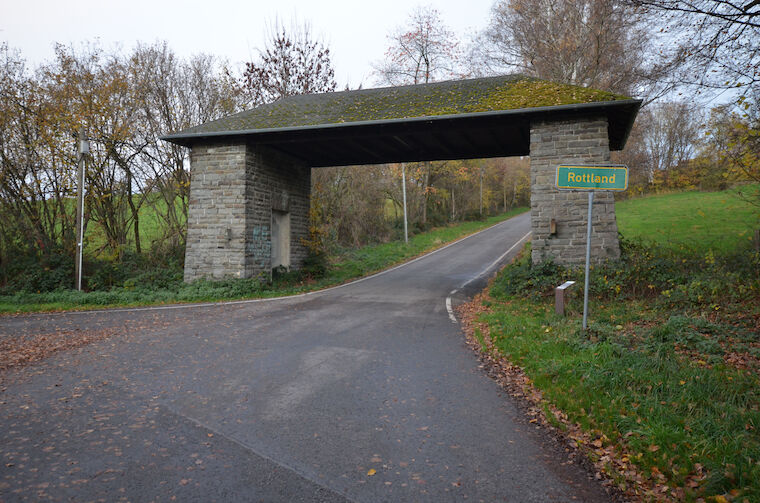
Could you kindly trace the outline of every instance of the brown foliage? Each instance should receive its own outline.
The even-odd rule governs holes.
[[[323,43],[312,38],[308,25],[292,27],[289,31],[280,25],[276,25],[264,49],[260,53],[258,62],[247,62],[243,77],[244,86],[248,94],[249,106],[272,102],[284,97],[296,95],[329,92],[334,91],[337,87],[331,62],[329,49]]]

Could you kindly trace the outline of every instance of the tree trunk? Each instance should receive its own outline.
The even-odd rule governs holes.
[[[129,204],[133,219],[133,224],[135,243],[135,247],[137,255],[141,254],[141,248],[139,226],[139,212],[136,208],[133,199],[131,187],[131,175],[130,177],[130,181],[128,185],[128,204]],[[143,197],[147,197],[144,194]]]

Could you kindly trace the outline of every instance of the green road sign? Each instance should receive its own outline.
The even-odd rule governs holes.
[[[582,165],[559,165],[557,168],[556,179],[556,186],[560,189],[587,190],[610,190],[623,191],[627,189],[627,167],[619,165],[600,166]]]

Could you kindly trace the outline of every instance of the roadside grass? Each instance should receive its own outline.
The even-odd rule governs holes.
[[[472,221],[434,229],[410,237],[408,245],[398,241],[369,246],[358,249],[342,249],[329,258],[327,270],[324,276],[318,279],[313,279],[298,272],[276,275],[272,282],[262,281],[257,278],[214,281],[201,280],[188,284],[182,282],[182,272],[180,268],[148,270],[136,277],[127,279],[118,286],[107,290],[80,292],[72,290],[61,290],[50,292],[19,292],[12,295],[0,295],[0,313],[13,313],[70,310],[115,307],[130,307],[159,304],[220,301],[275,297],[303,293],[336,285],[383,270],[517,215],[524,212],[528,208],[517,208],[508,212],[479,221]]]
[[[511,362],[521,367],[547,403],[567,414],[569,424],[577,424],[598,443],[584,447],[592,461],[631,496],[647,501],[760,501],[760,262],[760,257],[743,237],[757,223],[744,211],[719,211],[698,216],[702,229],[694,229],[691,222],[680,222],[665,239],[649,216],[676,218],[687,208],[708,208],[731,195],[690,193],[640,199],[617,207],[623,234],[638,239],[624,242],[621,260],[592,268],[589,331],[581,330],[582,287],[575,292],[566,318],[554,314],[552,288],[567,279],[583,280],[582,269],[567,269],[550,263],[533,267],[527,253],[497,276],[490,288],[485,312],[480,316],[496,349]],[[715,240],[695,239],[695,233],[713,233],[727,228],[726,245]]]

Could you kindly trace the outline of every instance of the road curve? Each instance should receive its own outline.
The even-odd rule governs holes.
[[[531,229],[527,213],[509,220],[417,260],[367,279],[318,293],[270,301],[202,305],[168,309],[144,309],[18,316],[0,319],[0,338],[58,330],[108,332],[109,338],[0,376],[0,501],[48,500],[211,501],[326,502],[500,501],[517,502],[609,501],[605,491],[536,430],[495,383],[483,374],[447,309],[447,298],[464,298],[483,286],[491,271],[516,254]]]

